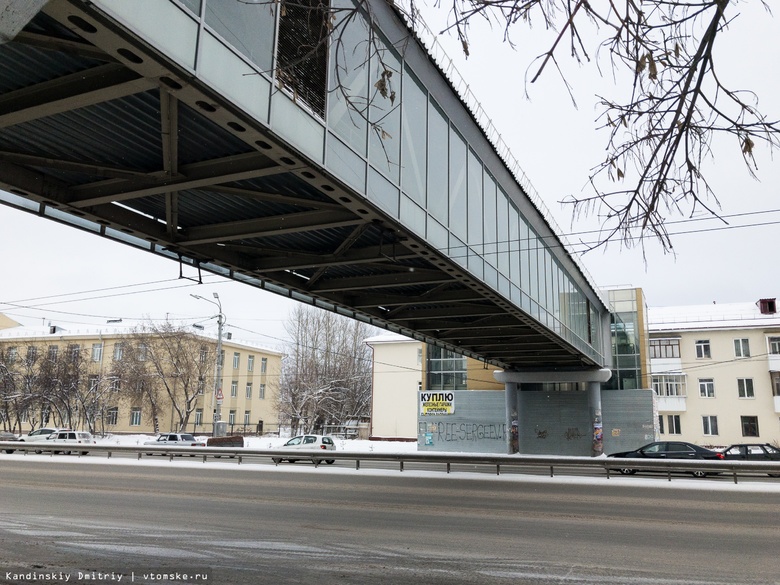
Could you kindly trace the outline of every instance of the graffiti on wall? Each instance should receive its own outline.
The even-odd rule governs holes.
[[[431,423],[419,422],[418,434],[426,437],[426,445],[434,442],[479,441],[491,440],[506,441],[506,423],[473,423],[461,422],[451,423],[439,422]]]

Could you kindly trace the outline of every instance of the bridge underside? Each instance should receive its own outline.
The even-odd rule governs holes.
[[[0,187],[17,196],[5,203],[114,238],[238,280],[339,308],[386,328],[438,344],[506,369],[587,368],[598,365],[386,216],[279,140],[269,131],[125,31],[87,11],[90,7],[54,0],[13,41],[0,46]]]

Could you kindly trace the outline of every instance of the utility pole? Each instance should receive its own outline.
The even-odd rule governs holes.
[[[225,322],[225,316],[222,311],[221,303],[217,292],[213,292],[213,296],[216,301],[205,298],[199,295],[191,294],[193,298],[206,301],[217,306],[219,311],[216,317],[218,325],[218,332],[216,348],[216,362],[214,388],[214,398],[216,402],[213,421],[213,437],[224,436],[223,427],[220,423],[222,418],[221,414],[223,398],[222,385],[223,360],[222,357],[222,346],[223,326]]]

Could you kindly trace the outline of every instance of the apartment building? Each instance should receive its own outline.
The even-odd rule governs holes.
[[[25,327],[0,315],[0,427],[23,433],[42,426],[66,426],[89,430],[95,433],[149,433],[180,430],[201,434],[212,434],[217,408],[228,433],[239,432],[252,433],[278,429],[277,401],[282,353],[225,337],[222,342],[222,380],[217,384],[216,338],[195,330],[190,331],[160,324],[152,325],[153,332],[138,332],[115,326],[69,331],[55,325]],[[167,343],[177,335],[176,343]],[[170,334],[164,344],[163,334]]]
[[[726,446],[730,444],[750,442],[773,443],[780,441],[780,318],[774,298],[766,298],[754,303],[739,303],[657,308],[649,309],[649,344],[652,382],[657,398],[659,437],[664,440],[674,438],[706,446]]]

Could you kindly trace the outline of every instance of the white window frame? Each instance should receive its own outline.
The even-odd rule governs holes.
[[[247,399],[251,399],[252,397],[252,386],[253,386],[252,382],[248,382],[247,381],[245,390]]]
[[[240,365],[240,353],[238,352],[234,352],[233,357],[233,369],[239,369]]]
[[[738,392],[738,397],[741,399],[754,399],[755,397],[754,386],[752,378],[737,378]]]
[[[229,411],[228,420],[228,424],[233,425],[235,425],[235,421],[236,411],[232,409]]]
[[[772,355],[780,355],[780,337],[769,337],[768,339],[769,353]]]
[[[738,339],[734,339],[734,343],[735,357],[740,358],[746,358],[750,357],[749,338],[740,338]]]
[[[717,416],[713,415],[703,415],[702,418],[703,434],[706,436],[716,436],[719,434],[718,429]]]
[[[254,355],[248,355],[247,360],[247,370],[248,372],[252,372],[254,371],[254,367],[255,357]]]
[[[231,380],[231,397],[233,398],[237,397],[237,393],[238,381],[233,380],[232,382]]]
[[[699,396],[703,398],[715,398],[714,378],[701,378],[698,380],[699,388]]]
[[[696,354],[697,359],[711,359],[712,356],[710,342],[707,338],[706,340],[697,340],[695,344]]]
[[[260,384],[259,385],[259,399],[265,399],[266,384],[262,383]]]
[[[140,407],[132,407],[130,414],[130,426],[140,426],[141,424],[142,412]]]
[[[266,357],[262,357],[261,360],[261,364],[260,373],[262,374],[266,374],[267,372],[267,368],[268,360]]]
[[[101,343],[93,343],[91,353],[91,360],[94,362],[101,362],[102,359],[103,347],[102,341]]]
[[[245,410],[244,415],[244,425],[249,425],[251,420],[251,411],[249,410]]]

